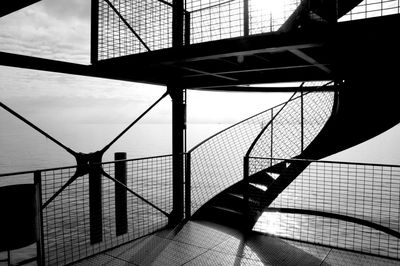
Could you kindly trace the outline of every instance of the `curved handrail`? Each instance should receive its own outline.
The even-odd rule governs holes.
[[[252,116],[238,122],[218,132],[202,141],[189,150],[188,153],[190,153],[194,151],[199,147],[211,139],[238,125],[243,123],[257,116],[270,111],[280,106],[285,104],[286,103],[282,103],[278,105],[263,111],[256,114]]]
[[[286,107],[289,102],[294,101],[298,99],[303,97],[312,92],[308,92],[295,98],[294,97],[296,93],[294,93],[290,99],[286,102],[281,105],[283,105],[279,112],[275,114],[273,118],[269,121],[263,129],[255,139],[249,148],[247,152],[245,157],[249,157],[255,146],[261,137],[265,132],[267,128],[269,128],[274,121],[278,117],[282,110]],[[327,83],[321,86],[320,87],[322,88],[330,85],[334,82],[332,81],[331,81]],[[305,84],[303,83],[302,83],[301,87]]]
[[[288,101],[282,104],[283,105],[282,107],[273,117],[266,125],[261,131],[250,146],[247,152],[246,153],[245,157],[249,157],[251,152],[253,149],[255,145],[263,134],[264,134],[265,131],[271,124],[281,112],[287,105],[288,103],[292,101],[294,97],[297,93],[296,91],[289,99]],[[299,97],[301,97],[300,95]]]
[[[293,101],[301,97],[302,96],[298,96],[285,102],[279,104],[266,110],[265,110],[254,115],[238,122],[218,132],[202,141],[189,150],[188,153],[190,153],[194,151],[199,147],[211,139],[217,136],[234,127],[260,115],[271,111],[272,110],[280,107],[281,106],[286,105],[289,101]]]

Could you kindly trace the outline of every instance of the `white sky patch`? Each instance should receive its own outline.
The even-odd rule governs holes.
[[[38,3],[1,18],[0,19],[0,50],[4,52],[9,52],[52,59],[89,64],[90,46],[90,1],[74,0],[45,0]]]

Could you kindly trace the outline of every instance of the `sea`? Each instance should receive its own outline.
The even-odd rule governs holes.
[[[7,124],[3,123],[0,132],[0,173],[8,173],[77,165],[72,155],[49,139],[28,126],[15,119],[6,121]],[[135,125],[114,144],[110,148],[103,156],[103,162],[114,161],[114,153],[119,152],[126,152],[128,159],[149,157],[163,155],[167,155],[172,153],[172,128],[171,124],[163,123],[141,123]],[[58,128],[51,127],[52,131],[50,132],[46,130],[46,125],[41,127],[54,138],[66,146],[77,152],[90,153],[100,150],[114,139],[123,130],[129,125],[125,124],[103,124],[63,124]],[[187,131],[196,132],[195,134],[187,134],[187,150],[199,143],[206,138],[229,126],[229,124],[215,124],[195,123],[187,125]],[[0,186],[6,181],[0,180]]]

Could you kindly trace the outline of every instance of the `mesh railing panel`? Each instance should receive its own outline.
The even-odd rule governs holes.
[[[247,151],[254,140],[264,127],[268,125],[271,120],[280,110],[285,104],[281,104],[237,124],[215,135],[191,150],[191,190],[192,214],[210,199],[231,185],[243,179],[243,159]],[[271,135],[273,143],[273,154],[289,156],[294,156],[300,154],[301,150],[300,145],[300,110],[301,98],[299,97],[293,99],[287,104],[279,115],[283,119],[274,120],[273,127],[273,135],[268,127],[260,140],[260,145],[256,146],[258,151],[264,156],[269,156],[271,149]],[[320,103],[316,103],[325,105],[328,101],[328,107],[320,107],[323,112],[332,109],[333,101],[333,93],[319,92],[314,92],[306,95],[304,97],[319,98],[324,98]],[[322,117],[327,118],[328,114],[320,115],[322,114],[308,115],[312,124],[319,120],[315,117]],[[271,165],[271,160],[266,166],[263,160],[259,167],[258,171],[266,168]],[[318,132],[314,130],[322,128],[314,126],[309,130],[315,137]],[[310,95],[315,93],[315,97]]]
[[[284,23],[299,5],[301,1],[299,0],[249,0],[249,34],[257,34],[277,31]]]
[[[249,146],[261,129],[261,125],[267,123],[270,119],[270,112],[266,111],[248,120],[234,126],[211,138],[190,152],[191,156],[191,197],[192,213],[193,213],[215,195],[231,185],[239,181],[243,178],[243,157]]]
[[[243,35],[243,0],[229,0],[208,1],[194,0],[190,1],[186,1],[187,8],[190,13],[190,29],[191,35],[190,39],[191,44],[215,40],[238,37]]]
[[[43,228],[45,259],[46,265],[64,265],[103,251],[146,235],[164,227],[168,222],[168,218],[163,214],[127,191],[127,232],[116,237],[115,204],[115,182],[102,175],[102,241],[97,244],[90,244],[89,180],[89,176],[85,176],[79,178],[68,187],[43,210]],[[127,187],[146,199],[167,213],[172,212],[172,155],[134,160],[127,160]],[[47,171],[42,172],[42,197],[44,202],[52,196],[71,176],[75,172],[75,168]],[[110,176],[114,177],[114,163],[104,163],[103,168]]]
[[[364,0],[357,6],[341,18],[340,17],[339,21],[346,21],[362,19],[389,15],[396,14],[400,14],[400,0]]]
[[[400,166],[393,166],[317,161],[313,161],[275,200],[259,219],[253,229],[254,230],[287,238],[372,254],[400,259],[400,241],[399,237],[400,227]],[[384,227],[397,233],[397,237],[372,227],[368,223]],[[270,161],[272,158],[250,158],[249,167],[258,166],[257,161],[263,160]],[[313,212],[304,213],[283,211],[286,210],[305,210]],[[356,219],[339,219],[331,214],[343,217],[348,217]],[[278,158],[273,161],[284,161]],[[315,215],[316,211],[321,215]]]
[[[316,136],[317,133],[321,131],[326,122],[329,118],[332,112],[334,100],[333,94],[328,92],[321,92],[317,94],[310,93],[304,97],[304,115],[304,121],[303,119],[304,127],[304,134],[303,138],[304,144],[304,149],[309,145]]]
[[[132,28],[140,37],[150,50],[155,50],[172,47],[172,6],[157,0],[108,0],[118,11]],[[99,15],[98,30],[99,34],[98,41],[98,57],[100,60],[145,52],[149,51],[139,40],[124,22],[118,16],[105,0],[99,0]]]
[[[265,157],[292,158],[301,154],[302,150],[306,148],[318,134],[332,113],[332,109],[334,101],[334,92],[313,92],[302,95],[303,97],[299,96],[295,98],[286,105],[278,115],[275,111],[276,116],[257,141],[249,155],[252,157]],[[258,166],[251,167],[250,175],[271,166],[272,161],[260,160]],[[302,111],[303,113],[303,136],[302,133]],[[302,138],[303,140],[303,148],[302,145]]]
[[[150,0],[141,1],[137,0],[99,0],[98,37],[98,59],[101,60],[149,51],[110,6],[106,1],[109,1],[148,47],[151,51],[172,47],[172,1]],[[185,0],[185,12],[190,15],[190,44],[243,36],[245,32],[244,26],[246,17],[248,17],[248,34],[257,34],[276,31],[299,5],[300,0],[248,0],[248,14],[244,15],[244,0]]]
[[[141,1],[137,0],[99,0],[98,37],[98,59],[100,60],[145,52],[149,50],[157,50],[172,47],[172,1],[150,0]],[[248,18],[248,31],[250,35],[272,32],[277,31],[285,22],[300,4],[301,0],[248,0],[248,14],[245,14],[245,7],[244,0],[185,0],[185,13],[190,15],[190,44],[244,36],[246,31],[245,26]],[[365,0],[343,17],[338,21],[346,21],[400,13],[400,0]],[[142,39],[143,44],[139,39],[110,6],[109,2],[113,5],[137,35]]]

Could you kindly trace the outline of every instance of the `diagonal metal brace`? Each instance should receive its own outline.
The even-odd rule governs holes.
[[[118,180],[112,177],[101,168],[102,172],[102,175],[106,177],[117,184],[125,189],[149,205],[163,214],[168,217],[171,215],[169,214],[152,203],[140,195],[129,188]]]
[[[46,208],[53,200],[78,178],[87,174],[89,174],[89,172],[98,170],[103,171],[101,167],[101,163],[103,154],[101,151],[97,151],[97,152],[85,154],[86,153],[76,153],[74,156],[76,160],[77,164],[76,170],[73,176],[58,190],[42,205],[42,209]]]

